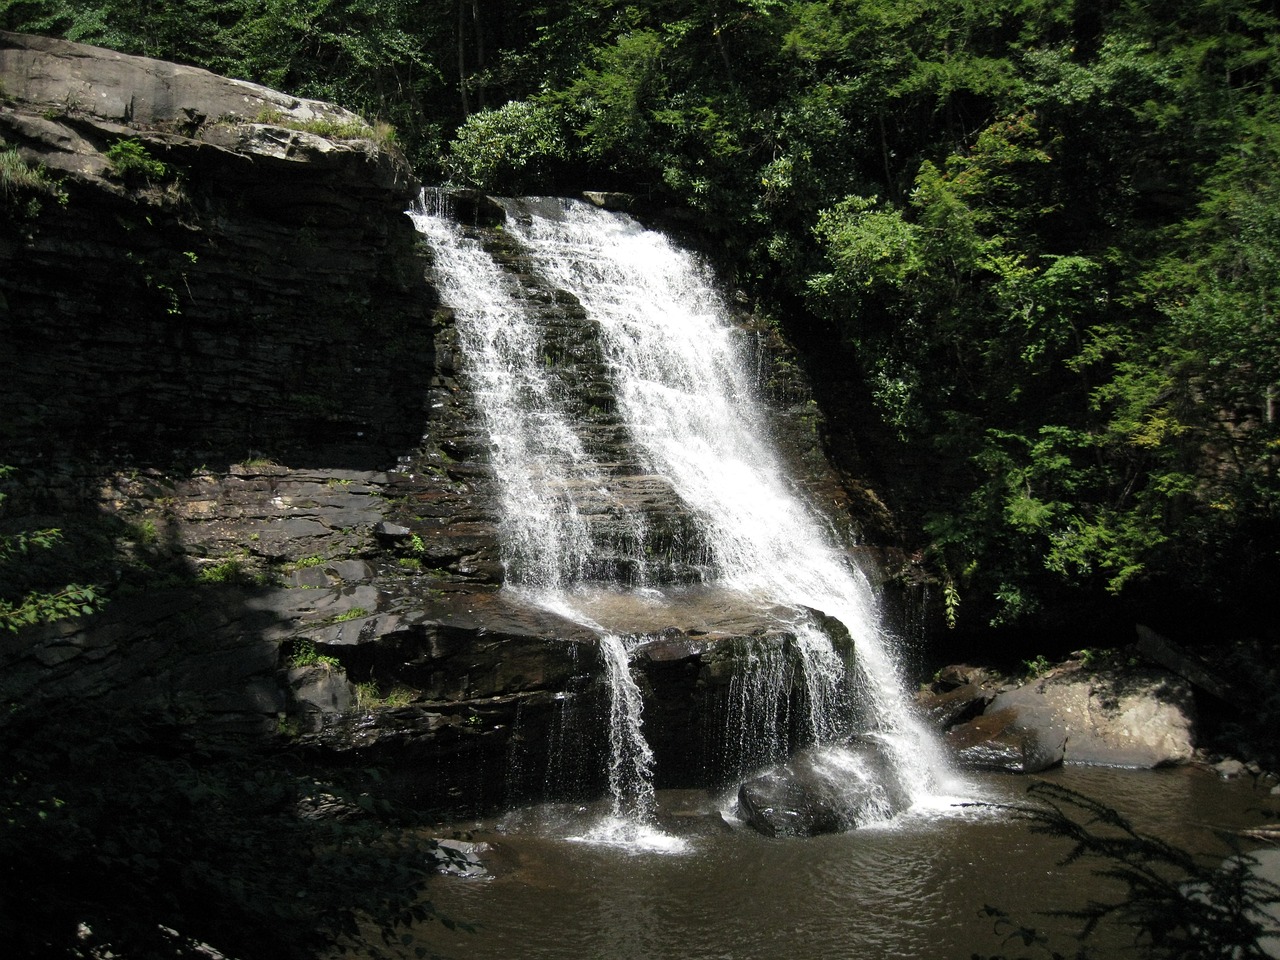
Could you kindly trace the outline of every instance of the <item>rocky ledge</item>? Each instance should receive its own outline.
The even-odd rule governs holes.
[[[296,98],[191,68],[51,39],[0,33],[0,147],[29,171],[26,184],[7,187],[0,237],[0,332],[7,344],[0,365],[6,456],[11,462],[92,457],[195,466],[301,449],[347,467],[411,445],[422,432],[422,365],[430,366],[433,292],[425,280],[411,223],[402,214],[417,192],[405,161],[359,117],[331,105]]]
[[[55,40],[0,33],[0,149],[30,175],[6,196],[0,239],[0,389],[4,461],[17,469],[5,487],[3,530],[62,529],[47,579],[35,560],[6,589],[46,588],[70,578],[99,585],[110,601],[94,615],[0,637],[0,701],[28,714],[88,709],[105,724],[142,718],[156,737],[246,737],[301,759],[390,769],[406,796],[453,813],[541,797],[580,795],[602,789],[606,700],[602,661],[590,634],[502,588],[496,492],[484,433],[457,364],[457,332],[430,279],[431,261],[405,212],[418,191],[396,149],[361,118],[337,108],[185,67]],[[768,647],[774,660],[795,655],[785,616],[689,585],[655,606],[601,594],[599,619],[641,639],[633,658],[660,785],[724,782],[747,761],[723,743],[733,718],[737,658]],[[850,514],[861,489],[834,475],[820,452],[821,415],[782,335],[743,319],[744,335],[756,343],[779,434],[811,493],[851,526],[884,527],[883,508],[871,497]],[[563,340],[562,363],[589,386],[594,362],[572,302],[531,286]],[[616,425],[596,416],[602,450],[625,466]],[[501,255],[503,232],[491,229],[484,241]],[[655,494],[641,476],[631,485],[638,498]],[[674,556],[671,577],[680,582],[687,564]]]

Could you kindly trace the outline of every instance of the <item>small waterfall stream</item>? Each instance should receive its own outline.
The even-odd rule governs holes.
[[[857,731],[882,739],[902,786],[915,797],[927,795],[940,762],[929,738],[908,711],[890,640],[876,623],[868,586],[827,532],[827,525],[796,492],[770,446],[743,349],[713,284],[691,256],[628,217],[569,200],[506,200],[507,233],[520,241],[534,272],[550,287],[572,294],[595,327],[616,414],[639,461],[626,467],[603,465],[585,447],[583,418],[575,413],[569,384],[558,381],[547,342],[514,279],[447,217],[422,207],[411,214],[434,251],[442,300],[454,308],[467,370],[489,435],[492,461],[503,490],[502,538],[508,585],[581,624],[596,626],[581,589],[587,585],[615,590],[660,585],[663,567],[654,565],[650,515],[626,491],[642,483],[649,503],[656,488],[688,515],[671,522],[670,550],[698,558],[678,575],[717,584],[765,610],[787,609],[811,741],[830,744]],[[651,754],[642,734],[640,693],[628,669],[628,641],[603,627],[597,629],[611,692],[611,751],[609,778],[615,817],[645,824],[652,818]],[[739,713],[767,700],[765,710],[781,711],[775,675],[783,666],[763,658],[768,674],[738,683]],[[853,652],[837,650],[822,620],[834,618],[852,640]],[[748,761],[776,760],[778,744],[760,750],[743,752]],[[631,571],[629,584],[609,575],[620,568]],[[739,730],[750,730],[757,719],[742,716]],[[776,731],[776,716],[762,724]]]

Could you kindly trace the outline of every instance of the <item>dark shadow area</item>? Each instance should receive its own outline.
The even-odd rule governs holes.
[[[376,942],[409,924],[439,919],[422,895],[436,846],[416,829],[416,820],[347,778],[319,777],[284,758],[230,739],[217,744],[184,735],[170,716],[83,706],[68,711],[26,707],[10,711],[0,726],[7,771],[0,779],[0,812],[7,824],[0,841],[0,934],[15,956],[64,957],[113,954],[141,958],[210,956],[205,944],[236,958],[308,958],[375,937],[363,955],[386,956]]]

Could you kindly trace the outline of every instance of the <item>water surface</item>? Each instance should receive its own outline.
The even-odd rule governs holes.
[[[606,808],[547,806],[516,811],[498,819],[453,825],[494,848],[486,856],[494,875],[477,881],[443,876],[432,883],[429,896],[443,914],[477,925],[477,934],[449,933],[436,923],[420,931],[421,942],[446,955],[474,960],[649,960],[656,957],[695,960],[832,960],[836,958],[916,958],[967,960],[974,953],[1024,955],[1020,944],[1003,945],[983,907],[994,904],[1027,924],[1053,930],[1056,948],[1070,953],[1074,924],[1042,913],[1113,893],[1085,864],[1059,867],[1066,842],[1032,833],[1025,823],[989,806],[953,806],[949,800],[914,810],[886,826],[812,839],[769,839],[722,818],[725,800],[695,791],[659,791],[660,825],[670,844],[617,846],[583,841]],[[1225,849],[1214,833],[1275,820],[1278,799],[1194,768],[1146,772],[1070,766],[1045,777],[1123,810],[1138,827],[1196,851],[1219,854]],[[960,800],[978,798],[994,803],[1023,801],[1029,778],[975,774]],[[1123,956],[1125,941],[1112,934],[1099,955]]]

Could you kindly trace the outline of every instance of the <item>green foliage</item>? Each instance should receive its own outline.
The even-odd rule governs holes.
[[[400,707],[409,705],[419,696],[415,690],[403,685],[396,685],[384,694],[377,683],[373,681],[356,684],[356,699],[357,709],[364,710],[386,707]]]
[[[533,187],[550,173],[555,163],[566,156],[561,134],[551,113],[547,108],[523,101],[512,101],[497,109],[473,113],[461,126],[449,147],[448,169],[451,177],[460,183],[498,192],[516,192]]]
[[[313,641],[309,639],[304,639],[295,643],[289,661],[293,667],[322,666],[329,668],[335,668],[340,666],[340,662],[336,657],[319,653]]]
[[[41,210],[43,198],[51,198],[65,203],[66,196],[41,165],[32,166],[23,159],[16,148],[7,146],[0,140],[0,207],[16,220],[29,220],[35,218]]]
[[[395,130],[388,124],[383,123],[372,126],[357,120],[341,120],[328,116],[304,120],[297,119],[276,110],[265,110],[255,118],[258,123],[274,125],[310,133],[333,140],[370,140],[388,147],[396,141]]]
[[[105,155],[115,176],[122,180],[129,181],[139,180],[158,181],[166,179],[170,174],[170,168],[161,161],[151,156],[145,145],[135,139],[120,139],[106,149]]]
[[[211,565],[202,567],[195,578],[202,584],[233,584],[245,586],[268,586],[272,579],[263,571],[254,569],[239,557],[228,557]]]
[[[1037,678],[1044,675],[1052,666],[1051,662],[1042,654],[1030,660],[1023,661],[1022,665],[1027,675],[1032,678]]]
[[[668,82],[662,68],[663,40],[656,30],[633,30],[625,33],[596,53],[596,65],[587,66],[560,99],[566,105],[587,157],[621,162],[640,159],[651,145],[649,141],[657,123],[675,126],[682,120],[674,110],[655,115],[659,92]]]
[[[0,530],[0,630],[12,632],[40,623],[88,615],[96,610],[104,600],[99,589],[92,585],[71,583],[50,588],[32,584],[29,578],[34,553],[51,550],[63,540],[62,532],[56,528]],[[0,481],[11,475],[14,469],[0,464]],[[0,507],[8,496],[0,491]]]

